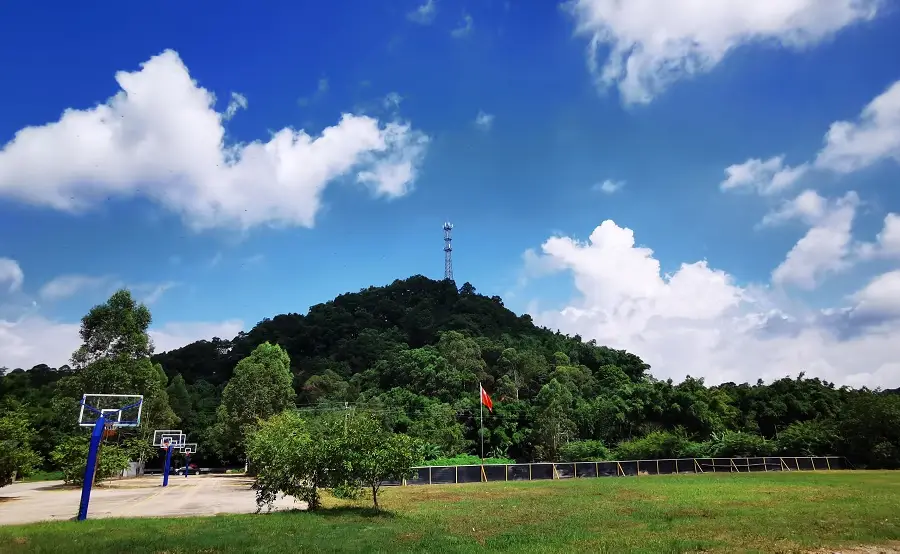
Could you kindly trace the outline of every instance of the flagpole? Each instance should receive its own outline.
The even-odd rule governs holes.
[[[483,389],[479,381],[479,398],[481,422],[481,429],[480,433],[481,443],[481,455],[482,463],[484,460],[484,452],[483,419],[483,410],[484,406],[483,397]]]

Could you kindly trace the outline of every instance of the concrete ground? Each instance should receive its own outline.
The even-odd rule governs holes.
[[[242,476],[209,475],[184,477],[172,475],[166,488],[161,486],[163,476],[149,476],[115,481],[93,488],[87,518],[184,516],[211,515],[226,513],[252,513],[256,511],[255,493],[251,488],[253,480]],[[80,488],[65,487],[60,481],[17,483],[0,489],[0,525],[28,523],[40,521],[73,519],[78,511],[81,492]],[[305,509],[305,504],[288,497],[277,500],[272,510]]]

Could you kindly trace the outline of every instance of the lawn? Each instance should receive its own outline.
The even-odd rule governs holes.
[[[391,488],[384,491],[382,503],[387,513],[374,515],[370,510],[328,498],[329,508],[318,513],[291,512],[272,514],[170,519],[95,520],[0,527],[0,552],[55,552],[99,554],[105,552],[206,552],[423,552],[438,553],[507,552],[524,553],[557,552],[663,553],[684,552],[802,552],[872,545],[900,545],[900,479],[900,472],[833,472],[677,475]]]

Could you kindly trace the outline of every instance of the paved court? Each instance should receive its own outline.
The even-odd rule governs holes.
[[[209,515],[225,513],[252,513],[256,511],[255,493],[251,488],[253,480],[242,476],[193,476],[187,477],[172,475],[166,488],[161,487],[162,476],[151,476],[115,481],[103,486],[95,486],[91,496],[88,518],[121,517],[143,517]],[[0,525],[26,523],[48,520],[66,520],[76,517],[80,500],[81,490],[62,486],[62,481],[14,484],[0,489]],[[306,504],[289,497],[277,500],[272,510],[304,509]]]

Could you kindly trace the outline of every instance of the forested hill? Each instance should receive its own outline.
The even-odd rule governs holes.
[[[377,415],[388,430],[427,441],[431,458],[480,453],[481,429],[478,382],[493,396],[493,410],[484,414],[484,454],[521,460],[759,456],[777,453],[791,456],[846,455],[854,464],[872,467],[900,467],[900,395],[844,388],[813,378],[787,376],[772,383],[706,385],[701,379],[687,378],[680,383],[656,380],[640,357],[535,326],[528,315],[518,316],[504,307],[501,298],[478,295],[472,285],[415,277],[345,295],[312,307],[307,314],[280,314],[229,340],[213,338],[149,357],[148,339],[149,309],[135,302],[128,291],[119,291],[104,305],[95,306],[82,321],[82,335],[90,338],[74,355],[83,361],[74,368],[38,366],[28,371],[13,370],[0,377],[0,419],[15,427],[30,421],[36,434],[29,442],[49,470],[58,450],[77,438],[75,399],[84,391],[142,393],[154,421],[146,421],[146,428],[181,428],[203,447],[197,458],[208,464],[236,463],[245,457],[243,430],[258,420],[236,422],[230,407],[249,388],[277,381],[289,389],[282,395],[306,414],[349,409]],[[247,384],[247,375],[257,375],[256,385]]]
[[[487,365],[485,373],[480,376],[487,387],[500,377],[500,371],[494,371],[506,348],[521,349],[551,361],[557,352],[565,353],[573,364],[582,365],[595,373],[603,365],[615,365],[633,380],[639,380],[649,367],[636,355],[611,349],[535,326],[530,315],[519,316],[504,307],[501,297],[480,295],[469,282],[458,288],[453,281],[436,281],[419,275],[381,287],[370,287],[359,292],[343,294],[328,302],[311,307],[307,315],[290,313],[263,320],[247,333],[241,333],[231,341],[218,338],[195,342],[179,349],[153,356],[170,377],[180,373],[188,383],[201,379],[214,384],[227,382],[235,365],[265,341],[281,345],[289,354],[298,385],[317,375],[327,375],[332,379],[350,380],[400,351],[437,345],[443,331],[457,331],[475,340]]]

